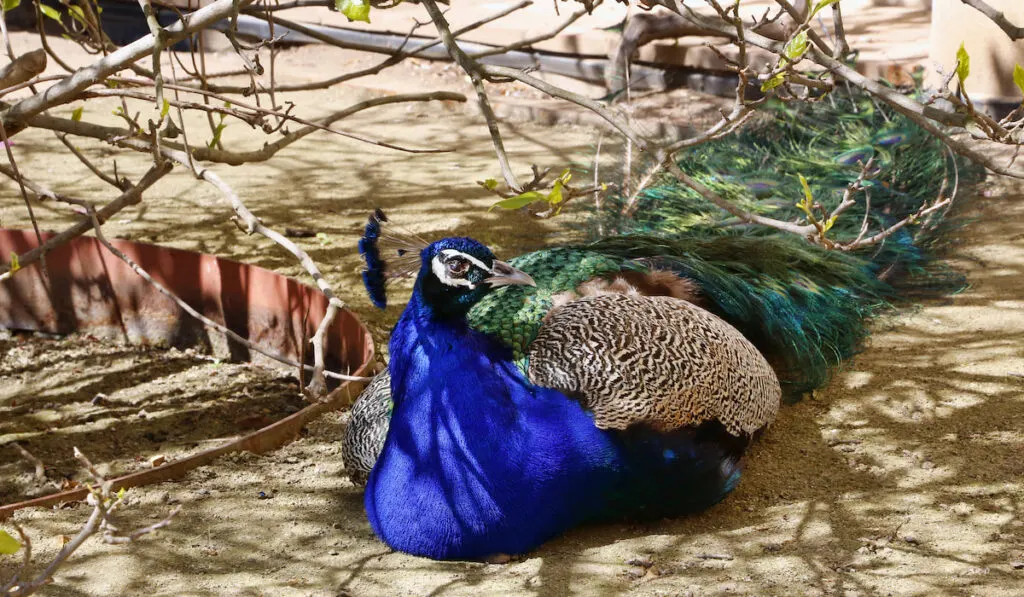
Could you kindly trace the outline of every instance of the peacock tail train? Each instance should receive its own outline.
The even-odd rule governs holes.
[[[749,212],[786,221],[801,221],[806,216],[796,204],[805,194],[799,177],[804,177],[815,200],[829,212],[839,204],[848,185],[857,179],[869,158],[873,164],[863,184],[870,192],[869,228],[876,230],[916,212],[923,204],[935,199],[943,188],[948,196],[959,182],[958,197],[982,176],[982,169],[952,154],[941,142],[903,116],[859,93],[848,94],[837,92],[821,102],[791,104],[773,100],[765,104],[749,124],[735,134],[697,146],[681,154],[679,167],[692,177]],[[634,233],[693,236],[746,234],[777,235],[782,233],[761,227],[748,227],[666,173],[661,175],[639,193],[612,195],[600,211],[587,218],[591,238]],[[835,222],[828,236],[838,240],[855,238],[860,232],[867,206],[860,196],[856,204]],[[914,244],[926,247],[940,235],[924,234]]]
[[[634,197],[619,193],[583,219],[589,242],[522,255],[510,263],[533,274],[538,288],[510,288],[485,298],[470,315],[478,328],[500,335],[521,358],[552,302],[551,297],[595,276],[606,276],[621,270],[670,270],[695,282],[704,307],[739,329],[774,365],[790,399],[826,384],[836,367],[854,355],[868,332],[868,319],[900,301],[962,290],[966,280],[935,257],[957,223],[947,212],[903,228],[879,243],[849,252],[827,249],[778,230],[742,223],[666,173]],[[736,134],[698,146],[683,156],[678,165],[689,175],[749,212],[785,221],[806,223],[806,215],[796,204],[804,195],[803,176],[815,201],[823,207],[815,217],[833,212],[870,158],[872,165],[862,183],[869,195],[870,207],[862,196],[830,225],[828,240],[847,243],[859,236],[866,221],[871,235],[911,215],[944,193],[962,202],[984,175],[981,168],[954,155],[939,141],[905,117],[859,93],[836,93],[820,103],[768,103],[754,122]]]

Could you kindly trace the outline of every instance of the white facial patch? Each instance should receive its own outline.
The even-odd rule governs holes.
[[[450,286],[464,286],[472,289],[477,286],[467,278],[455,278],[449,276],[446,265],[446,261],[453,257],[459,257],[487,272],[492,272],[491,268],[478,259],[468,254],[452,249],[444,249],[437,254],[432,260],[431,265],[432,271],[437,278],[444,284]]]

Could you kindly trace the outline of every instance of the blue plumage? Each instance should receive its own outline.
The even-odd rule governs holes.
[[[597,429],[581,406],[555,391],[529,385],[515,366],[510,351],[491,338],[468,327],[464,318],[470,302],[457,299],[478,295],[483,287],[443,287],[432,273],[431,261],[442,248],[469,247],[465,239],[445,240],[426,248],[413,296],[393,332],[390,347],[394,411],[384,450],[368,481],[365,502],[372,529],[391,546],[402,551],[440,559],[476,559],[499,553],[521,553],[580,521],[601,505],[594,497],[607,491],[621,466],[613,441]],[[490,252],[480,245],[475,252],[485,259]]]
[[[622,431],[599,429],[581,404],[558,391],[531,384],[514,363],[512,351],[495,337],[474,330],[466,323],[466,313],[495,285],[532,283],[531,279],[496,260],[487,248],[471,239],[442,239],[426,247],[412,297],[393,331],[390,343],[393,414],[383,450],[369,478],[364,501],[372,529],[394,549],[438,559],[479,559],[498,554],[523,553],[581,522],[613,518],[659,516],[703,509],[721,499],[739,480],[738,460],[748,440],[731,436],[715,423],[663,433],[641,425]]]

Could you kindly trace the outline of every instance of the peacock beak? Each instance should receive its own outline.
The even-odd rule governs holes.
[[[492,275],[483,281],[494,287],[513,285],[537,286],[532,277],[522,271],[517,269],[502,261],[494,260],[491,269]]]

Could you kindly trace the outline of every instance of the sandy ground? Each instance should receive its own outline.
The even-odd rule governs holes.
[[[12,503],[76,487],[92,479],[72,453],[75,446],[101,466],[101,473],[110,479],[149,468],[153,463],[177,461],[222,443],[222,438],[257,430],[305,407],[293,372],[262,367],[247,362],[231,363],[187,349],[183,351],[120,345],[76,334],[62,339],[17,332],[0,339],[0,446],[15,441],[46,465],[46,476],[40,479],[21,457],[0,459],[0,504]]]
[[[360,491],[346,479],[339,456],[346,413],[328,414],[309,426],[307,435],[272,454],[228,456],[177,481],[132,490],[122,527],[150,524],[179,503],[182,511],[169,529],[126,548],[90,542],[67,564],[44,594],[57,596],[172,595],[306,596],[379,595],[949,595],[1014,596],[1024,592],[1024,528],[1020,511],[1024,492],[1024,344],[1024,208],[1019,189],[997,187],[979,206],[952,260],[970,276],[972,287],[964,293],[879,322],[867,348],[814,397],[784,409],[777,423],[751,452],[743,482],[729,499],[702,515],[645,525],[610,525],[576,530],[512,564],[438,563],[391,552],[372,535],[363,513]],[[434,104],[375,110],[346,121],[346,127],[389,140],[455,149],[449,153],[416,156],[384,150],[326,134],[314,135],[286,150],[271,165],[217,169],[270,226],[309,228],[327,237],[301,241],[351,307],[361,315],[379,341],[396,314],[373,311],[358,285],[355,240],[368,210],[381,205],[398,221],[430,235],[471,234],[495,247],[499,255],[513,255],[558,234],[555,224],[534,222],[522,215],[485,211],[492,200],[474,183],[498,173],[485,129],[460,107]],[[109,234],[227,256],[302,277],[300,271],[279,249],[241,234],[230,221],[230,210],[215,193],[179,170],[146,197],[144,205],[109,222]],[[522,170],[534,162],[557,167],[590,161],[598,135],[582,126],[544,126],[519,122],[506,125],[508,147]],[[22,167],[58,190],[83,196],[111,196],[49,135],[30,131],[18,136],[15,151]],[[88,512],[81,506],[49,511],[21,511],[16,517],[35,537],[36,562],[46,562],[58,549],[57,536],[73,534]],[[307,117],[362,98],[369,90],[349,89],[292,95]],[[8,182],[0,191],[0,220],[6,226],[26,226],[23,204]],[[62,206],[36,210],[45,228],[60,228],[75,217]],[[259,137],[234,124],[225,132],[227,142],[255,146]],[[146,167],[143,159],[118,157],[118,169],[136,175]],[[113,152],[97,143],[82,148],[108,166]],[[389,75],[379,86],[386,89],[417,73],[412,70]],[[316,52],[304,48],[292,57],[301,64],[315,64]],[[420,75],[446,81],[435,69],[424,67]],[[53,364],[37,375],[50,375],[67,365]],[[0,576],[11,568],[8,559],[0,561]],[[0,446],[5,461],[16,454]]]

